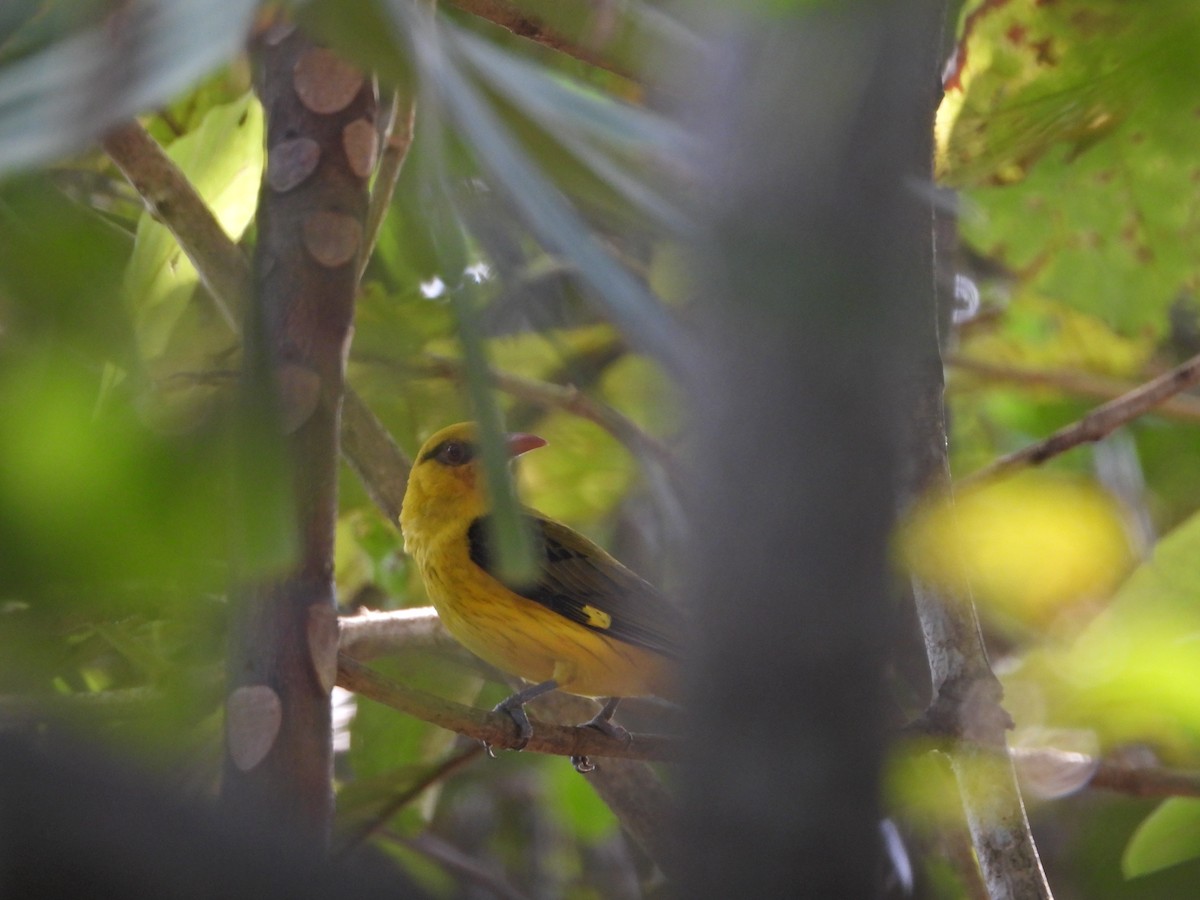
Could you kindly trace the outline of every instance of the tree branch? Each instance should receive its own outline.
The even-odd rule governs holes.
[[[395,814],[419,797],[426,789],[450,777],[482,754],[484,749],[482,744],[476,744],[448,756],[442,763],[431,770],[415,784],[400,792],[386,802],[369,820],[339,839],[335,855],[342,855],[349,852],[382,829]]]
[[[664,443],[647,433],[629,418],[612,407],[594,399],[573,385],[560,385],[497,370],[491,369],[488,376],[497,387],[516,398],[543,408],[564,410],[599,426],[636,454],[646,454],[655,458],[669,470],[677,465],[674,454]],[[433,353],[424,353],[414,362],[421,372],[461,382],[465,377],[465,365],[461,360]]]
[[[1057,431],[1043,440],[1001,457],[988,465],[958,481],[960,487],[975,486],[985,481],[1007,475],[1027,466],[1038,465],[1079,445],[1099,441],[1123,425],[1151,411],[1180,392],[1200,382],[1200,354],[1144,384],[1099,407],[1079,420]]]
[[[302,828],[312,850],[325,850],[333,815],[331,691],[335,680],[338,637],[333,562],[337,514],[340,426],[347,350],[351,335],[370,175],[376,159],[376,97],[368,77],[292,26],[280,23],[256,37],[252,49],[256,69],[255,86],[266,116],[267,163],[258,197],[253,296],[245,311],[242,391],[240,399],[238,525],[261,521],[259,483],[263,465],[283,466],[277,515],[269,520],[297,549],[285,566],[246,568],[234,561],[239,582],[231,590],[224,764],[220,798],[228,808],[268,827],[284,824]]]
[[[1108,400],[1119,398],[1135,390],[1140,386],[1126,380],[1079,372],[1047,370],[997,365],[957,355],[948,355],[945,360],[947,366],[985,379],[1038,388],[1052,389],[1062,393]],[[1154,409],[1155,413],[1192,423],[1200,423],[1200,398],[1184,394],[1167,398]]]
[[[569,34],[549,24],[544,17],[529,14],[521,9],[521,4],[502,0],[447,0],[452,6],[490,22],[519,36],[571,57],[631,80],[637,79],[629,68],[606,55],[599,39],[601,35],[592,23],[596,18],[596,5],[585,0],[559,0],[563,8],[558,17],[564,20],[573,20],[582,26],[573,29],[574,34]]]
[[[391,203],[395,190],[412,142],[416,106],[414,94],[394,87],[391,97],[389,117],[385,134],[383,149],[376,171],[364,229],[365,234],[363,252],[360,257],[358,276],[360,282],[377,243],[381,227]]]
[[[435,725],[489,744],[498,749],[515,749],[519,742],[514,722],[504,713],[487,712],[396,683],[345,654],[339,654],[337,684],[346,689]],[[593,728],[557,725],[537,720],[533,736],[524,749],[533,752],[564,756],[588,756],[663,761],[675,758],[677,754],[677,740],[667,735],[635,734],[630,742],[624,743]]]
[[[443,648],[459,646],[443,627],[433,606],[386,611],[367,611],[339,618],[340,651],[358,660],[365,660],[392,653],[421,648]]]
[[[1084,770],[1091,769],[1091,774],[1078,786],[1107,790],[1136,797],[1162,798],[1173,797],[1200,797],[1200,772],[1152,766],[1141,766],[1099,759],[1087,754],[1051,748],[1012,748],[1011,753],[1019,774],[1045,766],[1068,767]]]

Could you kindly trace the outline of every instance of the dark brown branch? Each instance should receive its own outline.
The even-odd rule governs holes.
[[[498,749],[514,749],[518,742],[515,725],[507,715],[473,708],[397,683],[344,654],[338,656],[338,686],[435,725],[489,744]],[[657,761],[666,761],[676,757],[678,741],[666,735],[636,734],[629,743],[623,743],[592,728],[557,725],[535,720],[534,735],[524,749],[533,752],[565,756],[611,757]]]
[[[652,456],[670,470],[678,464],[671,450],[658,439],[648,434],[629,418],[610,406],[594,399],[573,385],[559,385],[493,369],[488,374],[495,387],[516,398],[543,408],[564,410],[599,426],[635,453]],[[432,353],[424,353],[412,363],[420,372],[461,382],[465,377],[465,365],[461,360]]]
[[[454,7],[488,21],[524,38],[581,61],[629,79],[636,80],[631,70],[596,45],[596,35],[591,26],[596,4],[579,0],[560,0],[560,18],[583,24],[573,29],[576,33],[570,34],[554,27],[543,18],[522,11],[521,4],[502,0],[448,0]]]
[[[988,480],[1010,474],[1027,466],[1037,465],[1078,446],[1099,441],[1120,427],[1149,412],[1180,392],[1200,382],[1200,356],[1195,356],[1169,371],[1108,403],[1099,407],[1081,419],[1059,430],[1043,440],[1002,457],[958,482],[960,486],[976,485]]]

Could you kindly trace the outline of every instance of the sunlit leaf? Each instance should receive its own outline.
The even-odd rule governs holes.
[[[1121,514],[1112,499],[1094,487],[1057,478],[1030,474],[967,490],[952,501],[934,501],[919,511],[901,532],[901,554],[913,572],[956,596],[974,595],[987,613],[1027,623],[1047,623],[1073,603],[1093,603],[1111,593],[1133,562]]]
[[[1189,798],[1172,798],[1165,801],[1141,823],[1128,844],[1122,859],[1122,870],[1127,878],[1135,878],[1200,857],[1200,800]]]
[[[1050,643],[1032,653],[1006,678],[1007,700],[1019,723],[1095,729],[1105,747],[1120,743],[1152,741],[1167,756],[1190,755],[1200,735],[1200,709],[1195,688],[1200,682],[1200,588],[1200,514],[1160,540],[1152,558],[1140,565],[1118,589],[1109,607],[1072,640],[1061,646]]]
[[[196,130],[174,142],[167,153],[200,194],[231,238],[238,239],[254,214],[263,162],[263,119],[261,105],[248,94],[236,102],[211,109]],[[185,308],[194,300],[199,280],[196,270],[166,227],[146,214],[139,221],[134,250],[126,275],[126,293],[134,315],[136,334],[142,354],[151,361],[162,355]],[[201,296],[201,302],[212,302]]]

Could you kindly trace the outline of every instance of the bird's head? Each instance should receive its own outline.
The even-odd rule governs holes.
[[[488,512],[489,502],[486,491],[481,448],[476,425],[470,421],[443,428],[428,439],[419,450],[410,473],[401,514],[401,526],[409,544],[419,532],[427,537],[443,526],[459,523],[466,525]],[[508,452],[512,458],[547,444],[544,439],[531,434],[511,433],[505,436]]]

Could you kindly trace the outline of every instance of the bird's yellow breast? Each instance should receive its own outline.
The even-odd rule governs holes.
[[[408,548],[422,574],[430,599],[449,632],[470,651],[502,671],[536,683],[553,679],[566,692],[592,697],[670,695],[668,661],[656,653],[610,637],[567,618],[508,589],[470,559],[466,527],[458,531],[445,530],[429,543],[409,537]],[[596,609],[593,625],[603,630],[608,614]]]

